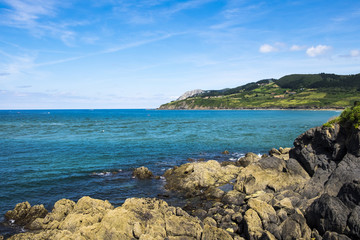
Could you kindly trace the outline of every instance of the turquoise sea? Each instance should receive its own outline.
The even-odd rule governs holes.
[[[20,202],[29,201],[31,205],[42,204],[50,210],[54,203],[61,198],[76,200],[85,195],[101,199],[107,199],[116,206],[121,204],[127,197],[154,197],[163,192],[164,180],[139,180],[131,178],[131,173],[134,168],[145,165],[157,175],[162,175],[165,170],[175,165],[186,163],[188,158],[199,159],[235,160],[250,151],[259,154],[267,153],[272,147],[291,147],[294,139],[307,129],[320,125],[340,113],[335,111],[263,110],[186,111],[144,110],[2,110],[0,116],[0,216]],[[231,151],[229,155],[222,155],[223,150]],[[0,226],[0,233],[5,230]]]

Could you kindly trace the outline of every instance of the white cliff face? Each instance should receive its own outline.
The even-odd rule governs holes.
[[[203,93],[204,91],[200,89],[195,89],[197,90],[188,91],[186,92],[177,99],[177,101],[186,99],[187,98],[192,97],[199,94]]]

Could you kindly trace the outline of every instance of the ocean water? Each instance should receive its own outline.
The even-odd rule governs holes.
[[[77,200],[85,195],[101,199],[107,199],[117,207],[128,197],[154,197],[163,192],[164,180],[138,180],[131,177],[132,169],[145,165],[157,175],[162,175],[167,169],[187,162],[187,158],[200,159],[235,160],[250,151],[259,154],[267,153],[272,147],[291,147],[294,139],[307,129],[320,125],[340,113],[335,111],[247,110],[202,111],[120,110],[15,110],[11,111],[3,110],[0,115],[0,216],[20,202],[29,201],[31,205],[42,204],[50,210],[56,201],[63,198]],[[223,150],[229,150],[229,155],[222,155]]]

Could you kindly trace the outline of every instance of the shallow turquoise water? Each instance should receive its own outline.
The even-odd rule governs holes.
[[[256,111],[252,110],[226,111],[171,111],[149,110],[35,110],[33,111],[0,111],[0,215],[13,208],[17,202],[28,201],[32,204],[43,203],[49,210],[58,199],[65,198],[76,200],[85,195],[108,200],[115,205],[121,204],[126,198],[136,196],[147,196],[154,197],[161,191],[164,182],[160,180],[142,181],[130,178],[132,169],[144,165],[159,175],[172,166],[185,163],[187,158],[199,158],[224,160],[235,159],[250,151],[263,154],[273,147],[291,147],[294,139],[300,134],[311,127],[318,126],[339,113],[332,111]],[[221,155],[223,150],[229,150],[231,155]]]

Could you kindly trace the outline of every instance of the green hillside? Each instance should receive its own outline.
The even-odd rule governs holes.
[[[300,74],[288,75],[278,79],[268,79],[255,82],[234,88],[219,90],[209,90],[195,96],[178,101],[174,101],[160,106],[160,109],[268,109],[272,108],[287,109],[318,109],[343,108],[354,105],[352,104],[360,99],[360,74],[352,75],[339,75],[322,73],[320,74]]]

